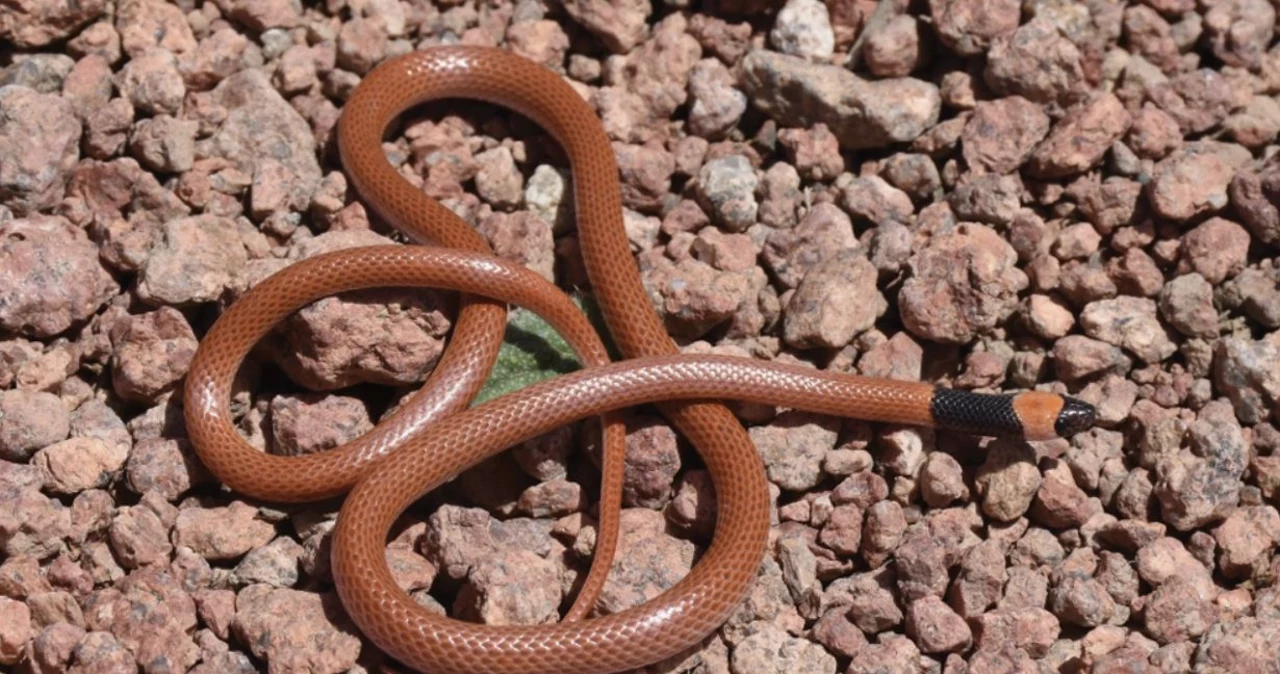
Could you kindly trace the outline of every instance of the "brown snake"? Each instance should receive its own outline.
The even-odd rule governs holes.
[[[695,647],[729,617],[755,581],[771,525],[765,469],[742,425],[720,400],[739,400],[854,418],[1034,440],[1071,435],[1092,425],[1094,408],[1074,398],[1039,392],[989,395],[734,357],[680,355],[644,290],[623,229],[620,185],[613,150],[592,108],[554,72],[500,49],[450,45],[389,59],[368,74],[345,105],[338,129],[341,157],[355,187],[381,216],[423,245],[370,246],[323,254],[293,264],[252,288],[217,319],[196,354],[185,383],[185,420],[198,456],[223,483],[244,494],[273,501],[308,501],[347,493],[332,538],[332,575],[350,617],[374,644],[409,667],[434,674],[605,674],[643,667]],[[387,535],[396,518],[425,494],[496,453],[570,423],[599,414],[605,418],[599,534],[590,572],[565,620],[554,624],[495,626],[433,615],[398,588],[384,559]],[[282,318],[316,300],[338,292],[385,286],[442,288],[463,293],[451,343],[422,390],[373,430],[339,448],[298,458],[257,452],[237,432],[229,408],[234,376],[250,349]],[[464,221],[414,187],[391,167],[381,147],[389,122],[413,105],[442,98],[471,98],[511,108],[543,127],[565,150],[571,164],[580,245],[595,296],[625,361],[611,363],[598,335],[579,309],[554,285],[518,264],[493,257],[484,239]],[[712,479],[717,506],[713,541],[686,578],[647,603],[613,614],[588,618],[614,556],[624,471],[621,408],[653,402],[698,451]],[[470,408],[495,359],[504,334],[507,303],[525,307],[544,317],[576,349],[584,368]]]

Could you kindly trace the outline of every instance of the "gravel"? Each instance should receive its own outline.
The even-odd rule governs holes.
[[[720,631],[659,669],[675,673],[1268,672],[1280,655],[1280,181],[1280,45],[1270,0],[1090,0],[1086,3],[946,0],[913,3],[824,1],[386,0],[310,3],[223,0],[20,1],[0,4],[0,668],[17,672],[368,672],[392,666],[345,616],[327,568],[336,503],[273,507],[224,490],[198,461],[184,430],[178,392],[201,337],[228,304],[278,268],[322,252],[395,240],[349,186],[333,144],[342,103],[364,74],[392,55],[443,43],[496,44],[558,71],[599,112],[618,161],[627,234],[655,309],[682,349],[798,363],[821,369],[980,390],[1040,389],[1074,394],[1098,406],[1098,427],[1065,441],[995,441],[735,403],[761,456],[777,507],[770,548],[751,594]],[[497,625],[555,622],[591,561],[598,497],[598,423],[583,421],[470,470],[399,524],[386,550],[393,577],[425,609]],[[243,436],[261,450],[285,455],[327,451],[366,432],[430,373],[447,344],[456,305],[449,293],[379,289],[322,299],[282,322],[245,366],[232,409]],[[495,250],[563,287],[583,289],[569,167],[544,131],[496,107],[446,106],[408,112],[383,149],[408,179],[476,227]],[[703,462],[663,417],[648,409],[627,411],[627,465],[619,559],[601,598],[605,613],[641,604],[685,577],[711,538],[716,499]]]

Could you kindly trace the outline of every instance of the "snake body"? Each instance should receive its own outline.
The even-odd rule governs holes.
[[[603,674],[633,669],[664,660],[699,644],[735,611],[757,576],[768,538],[770,501],[764,467],[743,427],[722,401],[745,401],[853,418],[1033,440],[1068,436],[1093,425],[1094,409],[1077,398],[1033,391],[996,396],[735,357],[680,354],[644,290],[623,229],[619,173],[609,140],[590,105],[554,72],[498,48],[446,45],[388,59],[368,74],[345,105],[337,130],[342,160],[354,187],[383,218],[423,245],[366,246],[322,254],[293,264],[253,287],[217,319],[197,351],[184,385],[184,415],[200,460],[228,487],[248,495],[274,501],[308,501],[346,493],[332,538],[332,576],[345,609],[367,638],[401,663],[431,674]],[[399,589],[386,563],[384,548],[393,521],[421,496],[502,450],[572,422],[599,415],[605,419],[599,533],[590,571],[574,603],[560,623],[533,625],[483,625],[433,614]],[[238,435],[228,409],[236,370],[250,350],[275,323],[309,303],[333,293],[384,286],[442,288],[463,294],[450,345],[421,391],[373,430],[340,448],[302,457],[275,456],[257,451]],[[380,143],[389,123],[413,105],[444,98],[469,98],[511,108],[543,127],[564,148],[571,165],[580,247],[595,296],[624,361],[612,362],[591,324],[562,291],[521,265],[494,257],[483,238],[455,214],[410,185],[387,161]],[[698,451],[711,477],[718,508],[710,546],[686,578],[647,603],[616,613],[588,618],[614,556],[624,471],[622,408],[653,402]],[[584,367],[470,408],[502,344],[507,304],[525,307],[544,317],[575,349]]]

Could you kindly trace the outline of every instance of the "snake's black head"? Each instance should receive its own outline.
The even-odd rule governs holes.
[[[1092,405],[1076,398],[1068,396],[1063,396],[1063,405],[1054,424],[1054,428],[1058,436],[1064,438],[1069,437],[1092,427],[1096,420],[1096,409]]]

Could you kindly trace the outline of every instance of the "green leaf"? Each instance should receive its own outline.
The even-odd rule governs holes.
[[[542,380],[581,369],[581,363],[568,343],[544,320],[535,313],[516,306],[510,311],[503,344],[491,374],[472,404],[478,405]],[[611,342],[598,306],[590,296],[576,293],[572,299],[593,324],[613,359],[618,358],[615,346]]]

